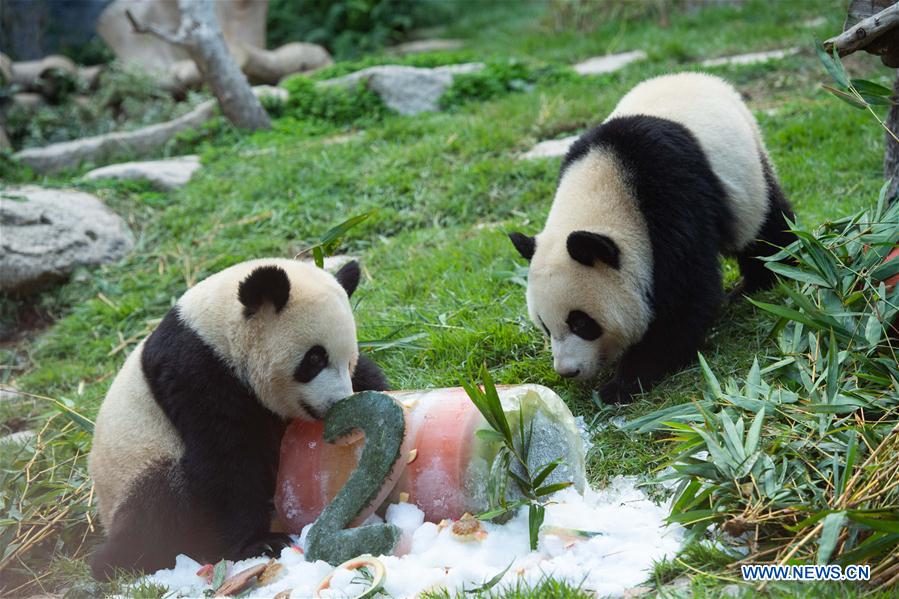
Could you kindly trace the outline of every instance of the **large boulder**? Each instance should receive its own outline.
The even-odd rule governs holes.
[[[97,23],[97,32],[113,51],[118,59],[124,62],[141,66],[145,69],[166,72],[173,63],[190,58],[185,49],[168,43],[151,35],[135,33],[125,12],[130,12],[141,25],[154,25],[165,31],[175,33],[179,28],[181,16],[176,0],[114,0],[102,11]],[[229,0],[214,3],[216,16],[227,45],[233,54],[245,45],[260,48],[265,46],[266,19],[268,8],[268,0]]]
[[[133,246],[133,235],[124,221],[110,210],[95,196],[74,190],[41,188],[37,186],[24,186],[0,191],[0,225],[2,232],[0,243],[0,292],[30,292],[46,285],[67,278],[78,266],[90,266],[117,261],[129,252]]]
[[[130,162],[114,164],[92,170],[85,174],[85,179],[89,180],[106,179],[129,180],[138,180],[147,181],[156,187],[166,191],[178,188],[187,184],[200,165],[199,155],[187,155],[162,160]]]
[[[342,77],[326,80],[321,84],[348,87],[353,87],[362,82],[370,90],[378,94],[388,107],[404,116],[439,110],[439,99],[451,84],[455,75],[480,71],[485,66],[481,63],[465,63],[432,68],[421,68],[397,65],[386,65],[367,68]]]

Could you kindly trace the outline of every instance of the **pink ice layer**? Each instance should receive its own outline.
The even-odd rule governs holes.
[[[426,391],[390,392],[405,408],[406,432],[399,458],[375,500],[359,514],[353,524],[359,524],[376,511],[389,495],[395,501],[405,499],[419,507],[428,521],[437,522],[445,518],[457,519],[465,512],[470,502],[465,491],[464,477],[476,439],[474,432],[484,421],[461,387]],[[278,517],[288,532],[299,533],[304,526],[314,521],[345,483],[356,466],[364,444],[361,438],[349,444],[330,444],[323,441],[323,423],[296,420],[290,424],[283,439],[275,502]]]

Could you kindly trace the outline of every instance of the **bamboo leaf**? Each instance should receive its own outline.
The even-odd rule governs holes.
[[[763,406],[758,412],[753,420],[746,438],[744,446],[744,450],[747,455],[750,455],[758,449],[762,424],[763,424],[765,415],[765,410]]]
[[[561,457],[549,463],[542,468],[533,479],[533,485],[535,488],[540,486],[543,481],[561,464]]]
[[[536,496],[541,497],[549,495],[558,491],[572,486],[573,482],[561,482],[549,485],[536,489],[535,494]]]
[[[856,108],[863,109],[867,108],[868,104],[865,102],[858,99],[850,93],[822,83],[823,88],[839,99]]]
[[[539,538],[539,530],[544,520],[545,514],[545,509],[542,505],[531,503],[529,506],[529,526],[530,548],[533,552],[537,549]]]
[[[818,545],[817,564],[823,565],[828,563],[839,539],[840,533],[847,519],[845,512],[840,511],[828,514],[823,520],[822,530],[819,538]]]
[[[820,60],[827,71],[835,81],[844,87],[848,87],[850,81],[839,59],[838,55],[831,55],[825,50],[821,41],[816,38],[815,43],[816,52]]]
[[[861,79],[851,79],[850,84],[861,94],[875,96],[889,97],[893,94],[891,89],[877,83]]]

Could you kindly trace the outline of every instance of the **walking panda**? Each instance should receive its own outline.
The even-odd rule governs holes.
[[[349,301],[361,275],[357,262],[349,262],[334,276],[306,263],[284,259],[263,259],[239,263],[207,278],[186,292],[147,338],[130,354],[111,386],[97,417],[88,470],[94,480],[100,518],[109,538],[91,558],[94,577],[108,578],[116,568],[150,571],[173,565],[176,554],[184,553],[202,562],[246,558],[266,552],[278,552],[289,543],[289,536],[270,532],[280,442],[287,418],[321,419],[333,403],[361,389],[385,390],[388,384],[376,365],[358,354],[355,325]]]
[[[600,389],[604,402],[622,402],[693,360],[724,298],[718,254],[735,255],[744,278],[732,294],[746,294],[773,286],[774,276],[757,257],[771,255],[794,239],[785,219],[794,215],[778,184],[756,122],[734,88],[720,78],[700,73],[681,73],[649,79],[631,90],[602,124],[582,135],[571,147],[563,161],[555,197],[544,228],[536,237],[511,232],[510,240],[530,265],[526,298],[531,319],[550,337],[555,370],[564,377],[590,379],[605,363],[620,358],[614,378]]]

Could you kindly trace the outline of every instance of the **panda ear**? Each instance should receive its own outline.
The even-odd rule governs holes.
[[[535,252],[536,246],[536,241],[535,237],[531,237],[518,232],[512,232],[507,235],[521,256],[526,260],[530,262]]]
[[[361,272],[359,264],[355,260],[349,262],[339,269],[335,276],[336,279],[345,290],[348,297],[352,296],[358,285],[360,278]]]
[[[291,286],[287,273],[280,267],[273,265],[256,267],[240,284],[238,290],[238,299],[244,307],[244,316],[248,318],[257,312],[265,303],[270,302],[274,307],[276,312],[280,312],[287,303]]]
[[[604,235],[586,231],[575,231],[570,234],[567,240],[567,248],[572,259],[587,266],[594,266],[597,260],[617,270],[620,268],[620,252],[616,243],[610,238]]]

